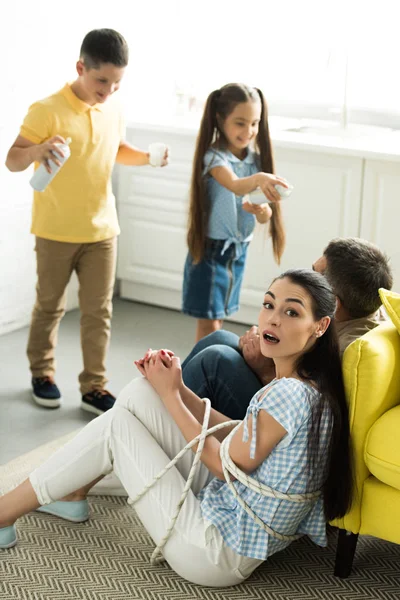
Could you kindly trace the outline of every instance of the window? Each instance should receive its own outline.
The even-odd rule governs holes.
[[[97,0],[95,9],[81,0],[70,0],[66,11],[51,0],[20,0],[0,9],[0,49],[4,59],[2,73],[4,78],[0,100],[0,124],[17,127],[31,102],[54,91],[76,75],[74,67],[82,38],[89,29],[107,26],[121,31],[130,46],[130,63],[120,91],[128,120],[168,120],[179,112],[188,112],[190,106],[200,112],[202,104],[210,91],[230,81],[241,81],[261,88],[267,99],[271,114],[277,115],[340,120],[345,104],[351,121],[400,128],[400,86],[397,70],[400,54],[400,39],[395,9],[397,0],[381,0],[377,3],[353,0],[156,0],[146,3],[141,0],[113,0],[111,9],[109,0]]]
[[[174,60],[176,77],[180,84],[204,97],[212,90],[230,81],[242,81],[261,88],[266,96],[271,114],[339,120],[346,108],[349,119],[353,121],[400,128],[400,85],[397,73],[400,54],[400,40],[396,15],[396,0],[382,0],[379,4],[354,0],[283,0],[279,2],[266,0],[244,0],[188,2],[182,0],[178,5],[180,35],[176,37],[175,56]]]

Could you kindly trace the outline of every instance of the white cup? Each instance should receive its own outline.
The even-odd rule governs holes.
[[[277,190],[281,197],[282,198],[286,198],[290,196],[292,192],[294,186],[289,183],[290,182],[285,181],[285,182],[287,186],[286,188],[282,185],[277,184],[276,186],[275,184],[275,189]]]
[[[261,190],[258,188],[252,192],[244,197],[253,204],[259,205],[267,203],[272,204],[274,203],[268,200]],[[274,186],[277,191],[282,199],[290,196],[292,192],[294,186],[286,181],[285,182],[288,187],[286,188],[282,185],[277,184]]]
[[[243,201],[247,201],[255,205],[259,205],[267,203],[271,203],[270,202],[259,188],[257,188],[257,189],[252,192],[251,192],[243,197]]]
[[[162,164],[167,148],[167,144],[156,142],[158,143],[153,143],[149,145],[149,152],[150,156],[149,161],[151,166],[158,167]]]

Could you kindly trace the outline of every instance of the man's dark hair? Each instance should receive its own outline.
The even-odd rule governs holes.
[[[80,57],[87,69],[97,69],[103,64],[110,63],[118,67],[126,67],[128,63],[129,53],[127,42],[121,34],[112,29],[97,29],[89,32],[84,39],[80,51]]]
[[[328,244],[323,253],[326,259],[326,269],[324,273],[334,292],[339,299],[351,318],[357,318],[364,317],[373,313],[382,305],[378,292],[379,288],[391,289],[393,282],[392,272],[388,258],[374,243],[358,238],[335,238]]]

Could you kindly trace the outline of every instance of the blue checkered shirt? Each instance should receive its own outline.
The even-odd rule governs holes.
[[[318,454],[320,459],[312,490],[308,487],[308,466],[307,447],[312,406],[320,400],[320,393],[312,387],[294,378],[284,378],[274,381],[259,391],[251,400],[244,422],[244,442],[248,436],[249,417],[251,416],[252,435],[249,455],[254,456],[257,442],[257,417],[260,410],[265,410],[288,432],[268,456],[251,475],[257,480],[283,493],[298,494],[314,491],[322,485],[331,427],[331,413],[329,408],[324,408],[320,428],[320,446]],[[225,483],[215,477],[199,494],[203,517],[217,527],[227,545],[239,554],[248,557],[264,560],[270,555],[287,547],[290,542],[276,539],[255,523],[239,504]],[[286,535],[299,534],[308,535],[312,541],[321,546],[327,546],[326,529],[322,498],[298,504],[293,501],[264,497],[235,480],[234,484],[239,494],[256,514],[275,531]]]
[[[230,151],[226,150],[210,148],[206,153],[203,160],[204,169],[203,174],[206,178],[207,195],[210,203],[210,209],[207,232],[207,237],[212,239],[225,240],[225,244],[222,250],[222,255],[231,244],[235,244],[237,258],[242,252],[242,244],[251,240],[256,221],[255,216],[243,210],[242,205],[243,196],[238,196],[217,182],[209,173],[212,168],[222,166],[228,168],[241,178],[250,176],[260,171],[259,164],[259,156],[249,148],[246,157],[242,160],[233,155]]]

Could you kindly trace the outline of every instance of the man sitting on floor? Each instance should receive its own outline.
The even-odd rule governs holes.
[[[243,419],[252,396],[275,377],[274,363],[261,354],[258,328],[254,326],[241,337],[224,330],[217,331],[200,340],[182,364],[183,378],[185,384],[199,396],[209,398],[214,408],[233,419]],[[325,249],[322,256],[313,264],[313,269],[323,274],[330,284],[337,298],[337,306],[335,316],[335,325],[339,340],[340,350],[342,354],[350,343],[378,325],[385,318],[380,309],[381,303],[378,292],[381,287],[390,290],[393,282],[392,273],[388,258],[376,245],[358,238],[336,238],[331,241]]]

